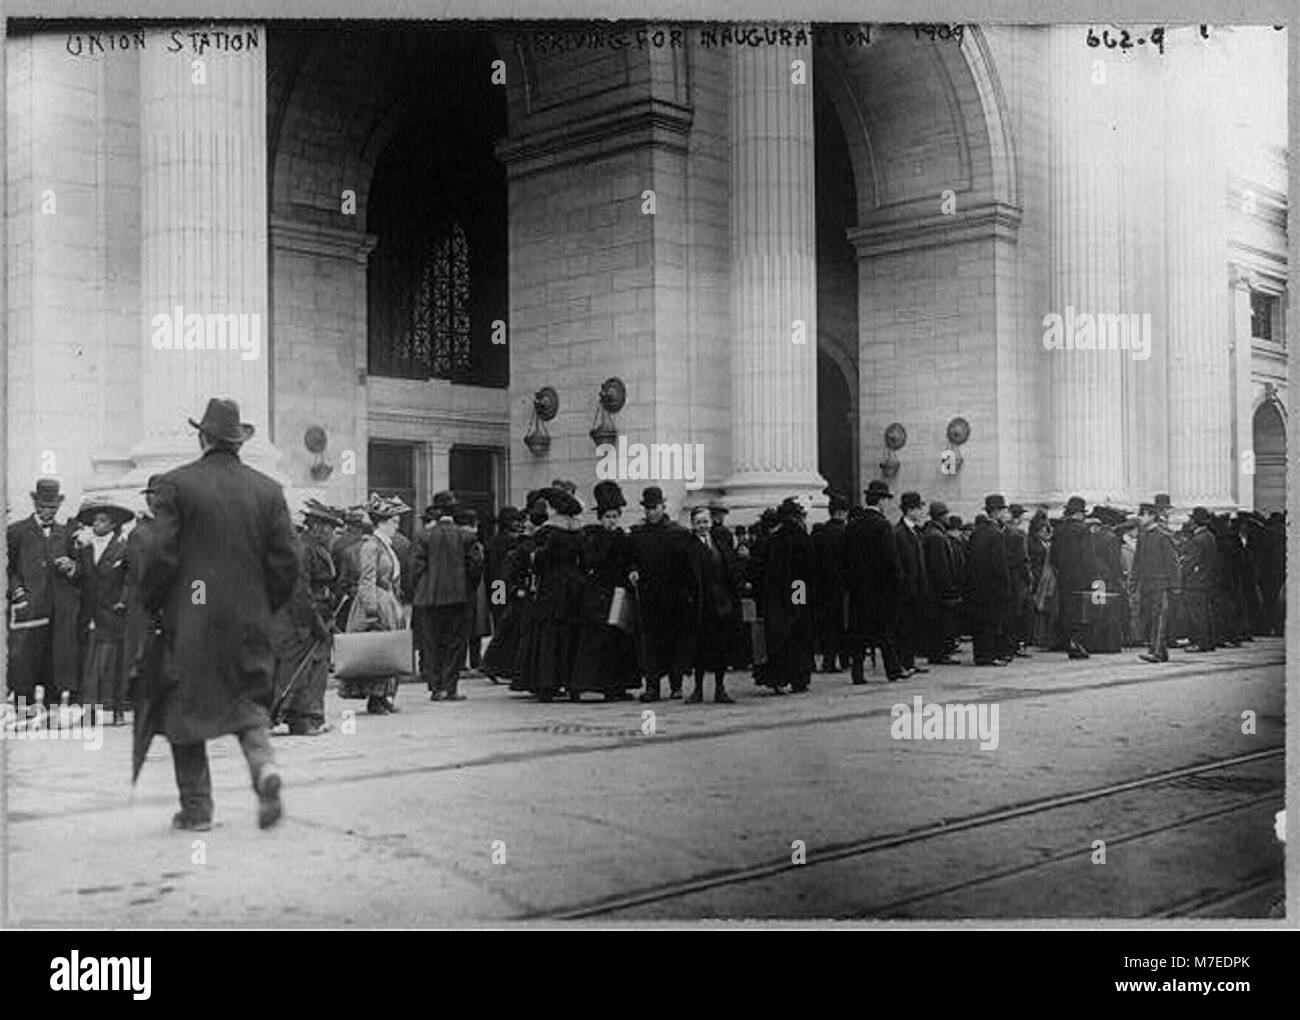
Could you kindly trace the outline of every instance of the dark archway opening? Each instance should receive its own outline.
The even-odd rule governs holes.
[[[1277,406],[1271,401],[1265,401],[1256,411],[1253,417],[1253,450],[1255,458],[1255,466],[1253,502],[1256,510],[1266,513],[1285,511],[1286,475],[1286,446],[1285,423]]]
[[[815,86],[814,104],[818,351],[818,469],[831,487],[856,500],[859,448],[855,390],[858,381],[854,370],[849,378],[841,365],[858,365],[858,270],[856,252],[845,234],[857,222],[857,192],[851,159],[838,114],[829,97],[819,86]]]
[[[369,194],[366,228],[378,238],[367,268],[368,362],[370,374],[413,379],[448,379],[454,382],[496,387],[508,386],[509,363],[504,331],[494,344],[494,323],[508,320],[508,223],[505,169],[495,157],[495,143],[507,132],[504,93],[485,73],[495,55],[490,34],[470,31],[441,31],[393,36],[391,44],[393,66],[410,72],[394,76],[391,107],[403,110],[399,129],[377,162]]]

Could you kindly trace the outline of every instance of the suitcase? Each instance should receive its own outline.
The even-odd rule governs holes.
[[[379,678],[414,672],[412,631],[408,629],[385,631],[371,631],[335,634],[334,640],[335,674],[339,680],[363,678]]]

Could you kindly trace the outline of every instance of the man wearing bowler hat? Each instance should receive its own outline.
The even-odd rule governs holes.
[[[830,492],[829,497],[829,520],[813,526],[811,534],[816,564],[816,581],[813,591],[817,640],[822,656],[822,672],[835,672],[849,664],[850,654],[845,632],[846,600],[846,582],[844,562],[844,546],[849,508],[849,499],[840,492]]]
[[[959,562],[946,526],[949,511],[947,505],[940,501],[931,501],[928,510],[929,519],[919,530],[928,586],[928,599],[925,611],[925,651],[930,664],[952,665],[956,663],[951,654],[956,650],[956,618],[961,596]]]
[[[900,563],[900,595],[898,625],[898,642],[900,661],[905,671],[925,674],[929,669],[917,665],[916,657],[926,652],[926,619],[929,596],[929,585],[919,529],[924,516],[924,502],[920,494],[914,491],[902,493],[899,504],[901,516],[894,528]]]
[[[647,486],[640,501],[645,513],[645,522],[631,528],[633,568],[628,575],[636,590],[640,615],[640,663],[646,684],[640,701],[651,702],[660,700],[660,680],[667,673],[670,698],[682,698],[682,673],[691,668],[697,630],[694,622],[699,610],[698,583],[691,566],[689,549],[690,531],[668,519],[665,499],[661,487]]]
[[[1142,503],[1139,508],[1139,529],[1133,561],[1132,572],[1137,593],[1140,628],[1149,648],[1140,658],[1151,663],[1168,662],[1167,644],[1169,635],[1171,596],[1180,586],[1180,569],[1176,548],[1153,503]]]
[[[1210,652],[1218,647],[1215,622],[1211,609],[1211,595],[1218,578],[1218,557],[1215,539],[1209,528],[1211,515],[1205,507],[1197,506],[1192,511],[1190,521],[1191,533],[1183,548],[1182,575],[1186,601],[1188,633],[1191,643],[1186,650],[1190,652]]]
[[[39,693],[46,706],[57,705],[62,692],[74,692],[78,687],[78,643],[77,636],[79,596],[76,584],[72,529],[54,519],[64,499],[57,478],[39,478],[31,495],[35,513],[7,527],[7,596],[9,617],[9,688],[14,697],[33,703]]]
[[[259,802],[258,825],[266,829],[281,818],[280,781],[269,738],[269,710],[275,666],[272,638],[273,614],[290,599],[299,572],[293,531],[283,492],[277,482],[239,461],[242,444],[253,435],[254,426],[242,422],[235,400],[212,398],[199,421],[189,420],[198,431],[200,458],[163,475],[157,482],[156,539],[150,543],[142,576],[145,609],[163,613],[162,728],[171,744],[182,809],[172,818],[175,829],[210,829],[213,806],[205,741],[226,734],[237,734]]]
[[[1009,513],[1004,496],[995,493],[987,496],[984,503],[985,513],[977,516],[969,541],[965,590],[972,626],[974,664],[981,667],[1006,665],[1010,660],[1005,634],[1010,618],[1012,587],[1002,527]]]
[[[865,492],[866,512],[847,526],[844,547],[845,566],[849,601],[849,623],[852,684],[866,684],[863,666],[867,645],[881,649],[883,666],[889,683],[911,676],[901,665],[895,640],[901,570],[894,531],[880,505],[883,500],[893,498],[888,483],[873,479]]]
[[[1064,518],[1054,531],[1050,554],[1051,563],[1057,574],[1061,616],[1068,633],[1067,650],[1070,659],[1089,659],[1086,643],[1091,618],[1090,605],[1093,581],[1098,578],[1091,553],[1091,539],[1089,529],[1085,523],[1085,502],[1080,496],[1072,496],[1066,502]]]
[[[466,658],[470,603],[477,580],[482,572],[482,548],[475,538],[456,525],[454,518],[459,508],[451,491],[435,494],[431,507],[433,523],[419,534],[415,552],[415,611],[421,614],[421,665],[431,701],[459,701],[465,698],[458,690],[459,675]]]

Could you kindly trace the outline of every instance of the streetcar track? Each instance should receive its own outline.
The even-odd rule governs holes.
[[[971,879],[916,892],[890,901],[874,905],[854,914],[854,919],[914,919],[905,915],[897,916],[895,912],[902,908],[1042,869],[1092,853],[1092,846],[1087,846],[1061,851],[1035,861],[1007,868]],[[1276,802],[1279,791],[1179,819],[1169,823],[1108,837],[1105,841],[1108,849],[1185,827]]]
[[[659,730],[652,736],[622,737],[598,744],[565,744],[558,747],[496,752],[467,760],[390,768],[350,775],[309,777],[294,782],[292,789],[377,781],[462,770],[541,761],[554,758],[654,747],[662,744],[720,739],[773,730],[788,730],[892,716],[893,702],[860,711],[764,721],[738,727],[705,729],[675,733]],[[1182,671],[1049,688],[1024,689],[1009,697],[1001,687],[997,699],[968,699],[971,704],[1018,701],[1141,684],[1168,682],[1216,674],[1285,665],[1285,658],[1258,663],[1221,665],[1207,668],[1197,663]],[[10,800],[9,823],[15,825],[48,820],[107,813],[129,806],[121,803],[102,804],[46,813],[15,811]],[[174,804],[174,795],[133,798],[130,804],[154,806]],[[919,685],[887,685],[895,697],[919,689]],[[11,786],[19,789],[25,784],[11,773]],[[465,739],[475,739],[479,734],[465,734]],[[887,684],[873,685],[884,689]]]
[[[1284,891],[1284,875],[1259,869],[1242,880],[1249,884],[1228,891],[1212,890],[1202,892],[1156,909],[1142,916],[1146,918],[1159,919],[1194,917],[1205,910],[1251,897],[1260,892],[1273,888],[1280,892]]]
[[[1284,747],[1276,746],[1258,751],[1164,771],[1140,778],[1074,792],[1033,799],[955,819],[945,819],[916,828],[832,845],[823,850],[809,851],[803,864],[795,864],[787,860],[710,872],[687,879],[644,888],[635,892],[602,898],[560,910],[550,910],[538,915],[525,915],[525,919],[542,918],[557,920],[581,919],[679,898],[708,890],[752,882],[793,870],[866,855],[959,832],[972,830],[1099,799],[1130,791],[1169,783],[1205,772],[1247,764],[1284,755]]]

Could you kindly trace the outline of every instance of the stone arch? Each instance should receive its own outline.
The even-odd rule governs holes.
[[[915,41],[909,27],[884,28],[869,48],[851,49],[829,46],[816,52],[818,80],[834,104],[850,150],[858,186],[858,225],[900,214],[915,215],[918,202],[930,203],[946,187],[964,196],[964,204],[1000,203],[1020,207],[1020,189],[1018,160],[1002,86],[984,34],[977,26],[966,26],[962,43]]]
[[[410,121],[410,91],[397,84],[412,70],[455,61],[455,53],[438,57],[438,47],[451,46],[446,29],[419,30],[359,27],[346,33],[335,30],[292,27],[269,32],[272,50],[268,72],[269,166],[269,203],[272,214],[320,223],[336,222],[342,190],[351,189],[357,196],[355,227],[365,233],[367,200],[375,166],[389,142]],[[487,77],[492,59],[505,60],[507,81],[499,114],[503,123],[502,138],[508,135],[526,90],[526,69],[516,46],[500,34],[468,31],[455,37],[455,45],[463,45],[459,60],[481,60]]]
[[[1285,509],[1286,477],[1286,420],[1285,407],[1274,392],[1266,392],[1257,402],[1252,415],[1252,448],[1255,459],[1255,473],[1253,477],[1253,508],[1267,512]]]

